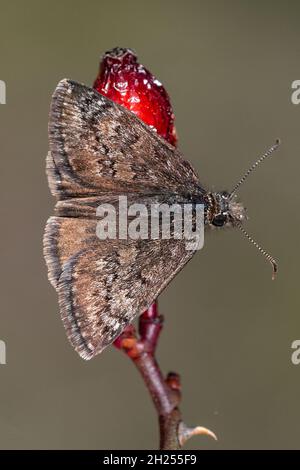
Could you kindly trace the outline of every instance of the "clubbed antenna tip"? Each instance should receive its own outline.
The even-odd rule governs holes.
[[[267,252],[253,239],[239,222],[236,223],[237,226],[250,242],[257,248],[260,253],[262,253],[265,258],[271,263],[273,271],[272,274],[272,280],[274,280],[278,270],[278,265],[274,258]]]

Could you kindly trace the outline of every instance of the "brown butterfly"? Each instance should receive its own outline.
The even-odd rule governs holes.
[[[152,203],[204,204],[205,225],[209,227],[238,226],[272,264],[275,273],[277,263],[245,231],[241,224],[245,218],[244,207],[235,200],[235,192],[252,170],[278,147],[279,141],[256,161],[231,192],[209,192],[201,186],[197,175],[192,167],[173,146],[168,143],[130,112],[90,88],[69,80],[61,80],[54,93],[50,110],[49,131],[50,150],[47,157],[47,173],[51,192],[57,199],[54,216],[49,218],[45,229],[44,250],[50,281],[57,291],[61,315],[69,341],[84,360],[92,358],[110,344],[134,318],[148,308],[172,279],[192,257],[196,250],[186,250],[184,239],[131,239],[99,240],[96,234],[97,217],[96,208],[101,204],[108,203],[114,205],[118,212],[118,197],[125,194],[130,202],[144,204],[149,207]]]

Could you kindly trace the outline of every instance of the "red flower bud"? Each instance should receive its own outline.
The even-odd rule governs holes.
[[[173,145],[175,145],[177,140],[174,122],[174,116],[169,97],[166,91],[160,82],[142,65],[137,61],[137,57],[131,49],[121,48],[117,47],[105,53],[100,64],[99,74],[94,83],[94,88],[100,93],[127,108],[138,116],[144,122],[155,130]]]

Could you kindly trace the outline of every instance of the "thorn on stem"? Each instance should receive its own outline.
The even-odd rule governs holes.
[[[210,430],[206,428],[201,426],[197,426],[193,428],[188,427],[184,422],[180,422],[178,429],[178,439],[181,447],[183,447],[186,442],[192,437],[196,435],[204,435],[212,438],[217,441],[217,436]]]

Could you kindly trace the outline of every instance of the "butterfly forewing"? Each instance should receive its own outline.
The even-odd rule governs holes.
[[[50,185],[56,195],[66,197],[96,195],[103,191],[115,192],[136,192],[149,193],[154,192],[197,193],[201,192],[197,175],[189,163],[183,159],[178,151],[143,123],[132,113],[86,86],[67,80],[61,80],[54,93],[51,106],[49,126],[50,153],[47,163]]]

